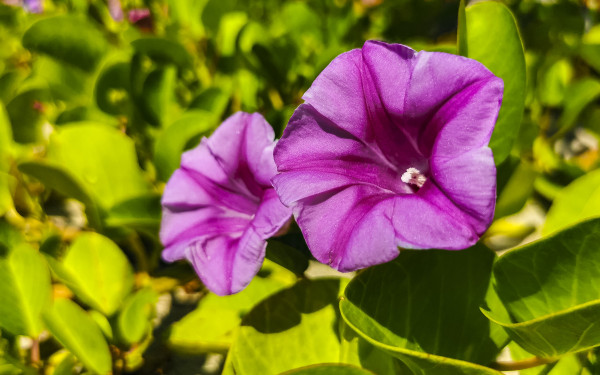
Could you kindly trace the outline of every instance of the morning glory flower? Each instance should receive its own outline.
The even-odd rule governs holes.
[[[475,243],[492,221],[496,195],[496,173],[492,152],[488,146],[502,100],[503,82],[477,61],[445,53],[417,52],[403,45],[369,41],[362,47],[342,54],[333,60],[316,79],[304,96],[305,103],[297,108],[274,152],[279,173],[272,181],[283,203],[291,207],[313,255],[320,261],[342,271],[350,271],[389,261],[399,255],[398,247],[418,249],[464,249]]]
[[[191,262],[200,278],[209,290],[220,295],[232,294],[242,290],[258,272],[264,259],[267,239],[279,231],[291,219],[291,211],[281,203],[269,180],[277,173],[272,153],[275,145],[273,130],[261,115],[238,112],[226,120],[208,139],[204,138],[197,147],[183,154],[180,168],[176,170],[167,183],[162,199],[163,213],[160,236],[165,248],[161,256],[167,261],[176,261],[184,258]]]
[[[30,13],[43,13],[43,5],[42,0],[4,0],[3,3],[7,5],[14,6],[20,6],[26,11]]]

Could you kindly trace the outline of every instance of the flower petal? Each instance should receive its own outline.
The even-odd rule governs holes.
[[[352,135],[361,139],[365,139],[368,122],[368,115],[363,96],[362,80],[361,76],[362,54],[361,49],[355,49],[338,56],[323,70],[303,96],[305,102],[311,104],[317,112],[326,118],[333,120],[341,128]]]
[[[295,215],[309,247],[316,259],[341,271],[350,271],[391,260],[398,254],[393,226],[390,219],[393,208],[393,202],[389,199],[395,196],[390,194],[381,194],[378,188],[361,185],[355,185],[343,189],[303,200],[297,209]]]
[[[502,99],[503,85],[502,80],[491,73],[487,68],[477,61],[463,57],[442,53],[434,53],[421,51],[415,55],[415,64],[407,95],[407,101],[405,111],[406,122],[422,129],[419,138],[419,145],[424,154],[429,155],[435,142],[438,154],[450,157],[472,149],[487,145],[495,124]]]
[[[207,288],[218,295],[228,295],[238,292],[248,285],[259,270],[264,259],[266,243],[253,228],[249,227],[242,237],[236,238],[228,236],[218,236],[204,239],[194,242],[186,251],[186,256],[193,265],[197,273]]]
[[[296,110],[274,152],[275,161],[281,173],[273,179],[273,184],[284,204],[289,205],[298,200],[327,191],[352,184],[377,185],[389,190],[404,193],[412,192],[401,180],[396,165],[391,164],[381,153],[376,146],[371,147],[317,112],[311,105],[303,104]]]
[[[283,205],[274,189],[269,189],[264,192],[261,203],[254,218],[250,224],[261,238],[265,240],[277,233],[290,219],[292,215],[291,209]]]
[[[490,224],[493,218],[496,196],[496,171],[492,151],[486,146],[463,154],[453,159],[438,158],[432,161],[432,173],[441,190],[464,212],[475,218],[474,227],[477,233],[482,234]]]
[[[417,194],[401,196],[397,196],[394,200],[394,205],[393,221],[400,246],[407,248],[424,249],[434,248],[451,250],[467,248],[477,242],[481,233],[476,230],[480,227],[477,220],[463,212],[433,183],[427,181]]]

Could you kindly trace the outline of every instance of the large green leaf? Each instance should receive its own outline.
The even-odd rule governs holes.
[[[62,126],[60,130],[51,137],[51,141],[48,147],[48,159],[69,172],[85,187],[104,208],[108,208],[121,201],[146,193],[148,189],[137,162],[133,141],[122,133],[117,130],[105,125],[92,123],[77,123],[69,125]]]
[[[469,249],[455,252],[438,250],[420,251],[403,251],[395,261],[368,269],[351,281],[345,291],[345,297],[340,303],[341,312],[345,321],[369,342],[397,357],[417,374],[492,374],[496,371],[475,364],[488,364],[494,359],[507,338],[503,332],[491,330],[490,324],[478,309],[484,303],[490,282],[491,269],[495,254],[481,245]]]
[[[97,233],[87,232],[79,235],[70,247],[61,263],[51,262],[52,269],[63,282],[85,303],[107,315],[112,315],[120,306],[133,287],[133,273],[130,263],[119,247],[109,239]]]
[[[141,340],[151,327],[151,323],[150,319],[154,317],[154,312],[155,306],[158,301],[158,294],[150,288],[145,288],[140,290],[128,298],[124,303],[118,318],[118,325],[120,337],[128,344],[134,344]]]
[[[51,300],[51,293],[50,274],[43,256],[27,244],[12,246],[5,258],[0,258],[0,327],[16,335],[25,335],[36,338],[41,332],[43,328],[41,318],[41,313]],[[8,245],[0,243],[0,247]]]
[[[31,26],[23,36],[23,45],[27,48],[34,51],[47,54],[65,63],[70,64],[89,72],[93,71],[100,60],[104,55],[107,49],[107,43],[101,32],[90,23],[80,18],[71,16],[58,16],[40,20]]]
[[[543,229],[543,234],[550,234],[558,231],[584,220],[600,216],[600,170],[595,170],[577,179],[560,191],[554,200],[546,217]]]
[[[196,309],[173,325],[168,341],[170,346],[182,352],[199,353],[221,351],[227,351],[235,337],[235,332],[239,325],[243,316],[259,302],[268,296],[284,288],[286,285],[280,281],[275,279],[255,277],[252,281],[243,291],[231,296],[221,296],[210,294],[202,299]]]
[[[88,314],[75,303],[66,299],[60,299],[55,301],[52,307],[44,313],[43,318],[49,331],[61,344],[78,358],[84,365],[87,368],[95,373],[102,374],[107,374],[111,372],[112,366],[112,361],[108,346],[99,328]]]
[[[466,8],[466,19],[467,47],[460,45],[466,39],[460,34],[459,51],[468,51],[468,57],[479,61],[504,81],[504,92],[501,110],[490,143],[496,164],[501,163],[508,155],[516,138],[524,109],[526,77],[526,68],[523,48],[515,19],[509,9],[500,2],[492,1],[476,2]],[[459,30],[464,31],[464,26],[459,24]]]
[[[174,122],[160,133],[156,139],[154,160],[159,176],[163,181],[167,181],[173,172],[179,167],[180,163],[181,155],[190,141],[196,137],[213,129],[217,126],[218,118],[209,112],[198,110],[194,110],[185,114],[179,119]]]
[[[229,353],[231,357],[231,372],[245,374],[278,374],[284,371],[319,363],[334,363],[339,361],[340,345],[337,329],[337,316],[336,307],[341,281],[332,279],[302,280],[292,287],[275,294],[253,308],[245,317]]]
[[[600,219],[594,219],[565,230],[553,236],[513,250],[500,257],[494,267],[495,285],[498,295],[513,319],[499,318],[494,310],[486,313],[491,319],[506,328],[512,339],[532,354],[544,357],[553,357],[582,350],[600,344],[600,326],[598,322],[600,311]]]

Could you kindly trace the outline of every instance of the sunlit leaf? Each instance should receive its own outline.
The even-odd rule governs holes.
[[[158,300],[158,294],[150,288],[145,288],[140,290],[128,298],[124,303],[121,311],[118,317],[118,325],[120,337],[128,344],[132,344],[141,340],[151,326],[150,320],[153,316],[154,306]]]
[[[577,179],[559,192],[554,200],[552,205],[549,209],[543,229],[543,234],[550,234],[587,219],[600,216],[600,170],[595,170]]]
[[[156,138],[155,154],[154,159],[159,176],[165,182],[180,165],[181,155],[185,149],[187,144],[195,137],[208,132],[216,127],[219,119],[211,113],[205,111],[195,110],[185,114],[179,119],[166,128]]]
[[[117,130],[105,125],[92,123],[74,123],[74,124],[62,126],[60,130],[52,136],[48,151],[48,159],[69,172],[86,188],[103,207],[107,208],[126,199],[146,193],[148,189],[137,162],[133,141]]]
[[[600,274],[598,270],[600,263],[600,219],[594,219],[567,229],[553,236],[513,250],[500,257],[494,266],[495,286],[499,296],[512,318],[508,320],[497,316],[493,310],[485,313],[491,319],[504,327],[514,341],[531,353],[543,357],[554,357],[600,345],[600,329],[597,318],[600,314]]]
[[[341,281],[330,279],[320,279],[315,281],[303,280],[292,287],[275,294],[256,306],[244,317],[236,339],[229,353],[232,363],[232,369],[235,373],[274,374],[312,364],[337,362],[340,355],[340,344],[337,331],[337,318],[336,307]]]
[[[106,237],[91,232],[80,234],[70,247],[61,263],[57,264],[51,263],[53,269],[56,273],[83,302],[107,315],[112,315],[119,307],[133,286],[133,273],[128,260],[119,247]]]
[[[41,332],[43,328],[41,317],[41,312],[50,303],[51,295],[50,274],[43,256],[27,244],[20,244],[12,247],[6,256],[0,258],[0,327],[16,335],[24,335],[36,338]],[[0,242],[0,247],[7,246]]]
[[[268,296],[284,288],[286,285],[280,281],[268,278],[260,278],[256,277],[242,292],[229,296],[218,296],[214,294],[210,294],[202,299],[196,309],[174,324],[168,341],[170,345],[178,351],[196,353],[220,351],[227,351],[235,337],[235,333],[243,316],[259,302]]]
[[[285,372],[281,375],[365,375],[374,374],[373,372],[357,367],[351,365],[341,364],[319,364],[317,365],[313,365],[300,368]]]
[[[500,2],[492,1],[474,3],[466,8],[466,20],[468,57],[479,61],[504,81],[504,92],[502,105],[495,128],[490,141],[490,146],[494,153],[494,159],[497,164],[501,163],[508,155],[518,133],[524,107],[526,76],[526,69],[523,48],[516,22],[510,10]],[[463,30],[463,25],[458,27]]]
[[[143,95],[141,98],[141,110],[146,121],[153,125],[158,126],[163,125],[170,116],[171,110],[174,104],[173,94],[176,81],[176,68],[172,65],[152,71],[146,78],[143,85]]]
[[[67,349],[71,352],[83,363],[85,367],[94,372],[100,374],[106,374],[110,372],[112,368],[112,361],[108,346],[100,330],[88,314],[76,304],[70,300],[62,299],[56,300],[51,308],[45,312],[43,317],[47,327],[51,334]]]

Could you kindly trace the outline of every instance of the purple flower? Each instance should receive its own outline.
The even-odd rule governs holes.
[[[495,205],[496,173],[492,152],[487,146],[501,105],[503,82],[478,62],[467,58],[443,53],[417,52],[403,45],[369,41],[362,47],[340,55],[320,74],[303,97],[305,101],[295,112],[274,152],[279,173],[272,181],[283,203],[293,208],[296,219],[314,256],[320,261],[342,271],[350,271],[389,261],[398,255],[398,247],[417,248],[463,249],[475,243],[491,222]]]
[[[26,11],[30,13],[43,13],[43,5],[42,0],[3,0],[2,3],[12,6],[20,6]]]
[[[266,239],[272,236],[290,220],[291,210],[282,205],[269,180],[277,173],[273,158],[274,132],[261,115],[238,112],[226,120],[208,139],[204,138],[196,148],[183,154],[180,168],[174,172],[166,186],[162,200],[163,214],[160,236],[165,248],[162,254],[165,261],[173,261],[185,258],[192,263],[197,273],[208,289],[219,295],[225,295],[235,293],[243,289],[260,269],[265,255]]]
[[[108,0],[108,9],[111,16],[115,21],[122,21],[124,18],[121,2],[120,0]]]

